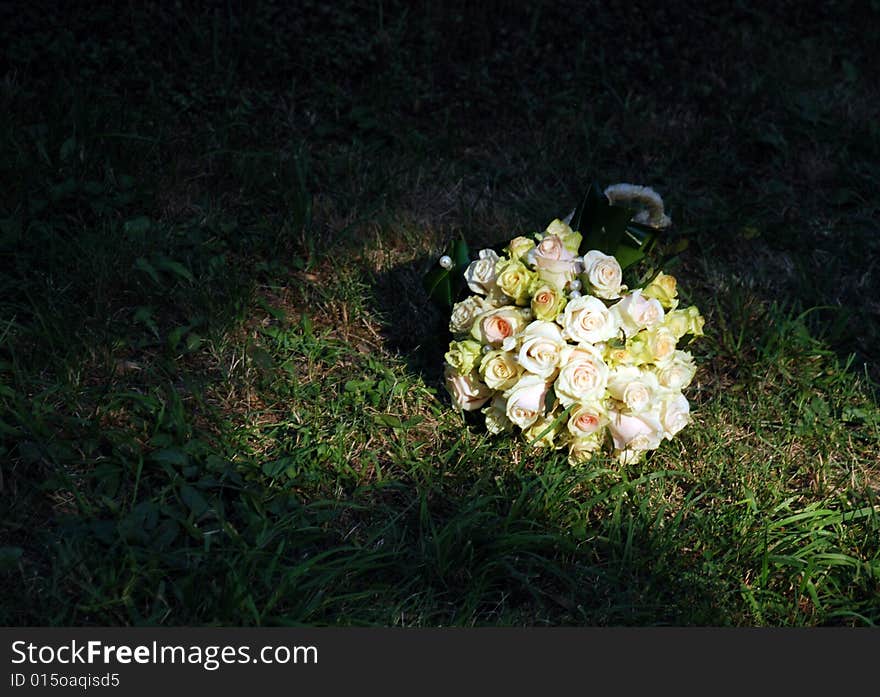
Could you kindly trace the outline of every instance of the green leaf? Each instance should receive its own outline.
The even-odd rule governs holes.
[[[153,452],[150,457],[154,461],[171,465],[175,465],[182,466],[188,464],[189,459],[186,453],[175,448],[169,448]]]
[[[180,490],[181,498],[186,506],[189,508],[193,515],[197,518],[204,514],[209,508],[209,504],[202,494],[195,488],[190,485],[183,485]]]
[[[138,257],[135,261],[135,268],[147,274],[157,285],[162,285],[157,271],[153,265],[143,257]]]
[[[8,546],[4,547],[0,547],[0,571],[7,571],[16,567],[23,554],[23,549],[19,547]]]
[[[143,216],[126,221],[123,225],[123,231],[126,236],[141,238],[143,238],[150,229],[152,225],[150,218]]]
[[[59,154],[59,158],[61,162],[65,162],[73,156],[76,150],[77,144],[75,137],[72,136],[67,138],[61,146]]]
[[[156,266],[162,270],[171,272],[180,277],[191,282],[195,282],[195,278],[189,270],[179,262],[169,259],[166,257],[158,257],[155,261]]]
[[[427,273],[422,281],[429,298],[444,307],[451,307],[463,292],[466,285],[464,274],[470,263],[469,250],[465,240],[457,240],[450,245],[445,253],[453,262],[452,268],[446,269],[438,265]]]

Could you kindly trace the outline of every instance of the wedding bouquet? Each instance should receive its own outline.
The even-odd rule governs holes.
[[[445,384],[455,407],[465,411],[482,411],[488,431],[497,434],[519,430],[534,447],[567,448],[572,464],[581,463],[606,446],[622,464],[634,463],[682,430],[691,420],[689,402],[682,393],[697,372],[692,355],[677,346],[684,336],[702,336],[704,321],[696,307],[680,308],[676,278],[652,268],[631,288],[624,284],[624,272],[651,253],[658,234],[670,224],[660,197],[652,189],[619,183],[602,191],[594,183],[577,209],[565,220],[554,219],[542,234],[516,237],[497,249],[484,249],[471,261],[464,241],[456,242],[425,280],[430,295],[451,308],[449,328],[454,337],[445,356]]]

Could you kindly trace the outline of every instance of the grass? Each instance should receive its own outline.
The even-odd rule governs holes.
[[[874,625],[880,622],[880,461],[878,250],[877,6],[852,2],[709,10],[701,5],[538,3],[512,9],[505,4],[379,2],[243,5],[217,2],[180,12],[158,3],[59,10],[54,4],[0,9],[5,67],[0,80],[0,622],[7,625],[807,625]],[[451,238],[462,233],[476,245],[538,228],[572,208],[586,179],[651,184],[663,194],[676,226],[669,247],[689,242],[672,271],[707,318],[707,337],[693,345],[700,371],[689,391],[697,421],[643,464],[624,467],[602,460],[574,469],[562,457],[489,437],[453,413],[439,379],[446,321],[424,298],[419,279]]]

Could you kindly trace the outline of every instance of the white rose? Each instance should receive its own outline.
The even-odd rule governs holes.
[[[536,320],[528,325],[522,335],[522,342],[518,356],[518,362],[527,371],[546,379],[550,377],[557,369],[562,351],[566,346],[559,328],[551,322]]]
[[[640,330],[654,326],[663,321],[664,313],[662,306],[657,299],[643,297],[640,288],[627,295],[609,309],[628,338]]]
[[[605,254],[597,250],[591,250],[584,257],[584,277],[590,287],[592,294],[604,299],[619,299],[622,288],[622,270],[619,263],[615,257]]]
[[[659,389],[659,385],[656,376],[652,373],[643,371],[634,366],[620,366],[611,371],[608,381],[607,389],[609,394],[615,399],[624,403],[632,413],[639,413],[651,408],[655,396]]]
[[[496,276],[495,267],[499,257],[492,249],[485,249],[480,251],[479,258],[471,263],[466,270],[464,275],[467,283],[472,292],[484,295],[488,294],[495,288],[496,282]]]
[[[573,341],[583,344],[593,344],[607,340],[615,336],[619,330],[617,322],[600,299],[590,296],[582,296],[570,300],[565,308],[563,322],[565,333]]]
[[[475,371],[467,375],[461,375],[447,364],[444,375],[446,388],[452,398],[453,404],[457,409],[470,411],[482,407],[492,394],[492,390],[480,381]]]
[[[682,390],[690,384],[696,372],[696,366],[690,353],[685,351],[676,350],[668,360],[657,365],[655,371],[659,384],[672,390]]]
[[[690,414],[690,409],[688,401],[681,393],[672,393],[669,397],[662,402],[660,408],[660,420],[664,429],[664,437],[670,440],[679,432],[692,421]]]
[[[653,414],[649,413],[634,415],[628,415],[612,410],[609,414],[609,425],[615,448],[622,450],[628,450],[643,451],[657,448],[662,440],[664,429],[658,418]]]
[[[507,399],[506,410],[507,417],[515,424],[524,430],[533,424],[543,414],[545,397],[549,389],[549,384],[538,375],[524,374],[514,386],[505,392],[503,396]]]
[[[479,314],[485,311],[484,301],[477,296],[470,296],[464,300],[455,304],[452,311],[450,319],[449,328],[450,332],[454,334],[466,334],[470,332],[474,321]]]
[[[584,402],[592,400],[601,399],[604,395],[609,373],[608,367],[603,360],[600,351],[593,346],[587,345],[582,347],[570,348],[563,352],[560,372],[553,387],[561,403],[566,407],[578,401]]]

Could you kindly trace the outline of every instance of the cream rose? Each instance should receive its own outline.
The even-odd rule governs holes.
[[[661,402],[660,409],[660,420],[664,430],[664,437],[670,440],[691,422],[690,409],[688,400],[680,393],[673,393]]]
[[[567,407],[576,402],[582,402],[601,399],[604,395],[609,373],[608,367],[603,360],[600,352],[590,345],[565,350],[561,359],[561,369],[554,385],[555,392],[561,403]]]
[[[653,398],[659,390],[659,384],[655,375],[633,366],[622,366],[611,371],[608,381],[607,390],[610,396],[626,405],[627,409],[633,413],[640,413],[649,409],[652,405]]]
[[[690,384],[696,374],[696,367],[692,355],[687,351],[676,350],[668,360],[656,366],[655,371],[659,384],[666,388],[674,390],[682,390]]]
[[[536,320],[528,325],[522,335],[522,343],[517,357],[520,365],[528,372],[548,379],[558,368],[561,353],[566,344],[558,327],[551,322]]]
[[[550,386],[544,379],[536,375],[524,374],[514,386],[506,391],[503,396],[507,400],[506,407],[506,415],[512,422],[524,430],[533,424],[543,415],[545,398]]]
[[[662,306],[656,299],[643,297],[640,288],[626,295],[617,303],[610,308],[610,312],[615,318],[627,337],[632,336],[642,329],[652,327],[663,321],[664,313]]]
[[[600,299],[590,296],[581,296],[570,300],[564,310],[563,325],[566,337],[581,344],[593,344],[607,340],[618,334],[618,323]]]
[[[484,354],[479,369],[480,376],[489,387],[496,390],[505,390],[512,386],[518,379],[521,372],[513,354],[507,351],[495,350]]]
[[[455,304],[452,311],[450,319],[449,328],[450,332],[454,334],[466,334],[470,333],[474,321],[479,314],[486,310],[483,300],[477,296],[470,296],[464,300]]]
[[[506,339],[513,339],[518,332],[522,329],[525,323],[522,314],[517,308],[510,306],[505,306],[484,313],[477,318],[472,327],[471,334],[476,340],[496,348],[502,347]]]
[[[645,342],[648,354],[648,360],[645,362],[658,363],[663,362],[671,357],[676,349],[677,339],[674,334],[665,327],[661,325],[653,328],[645,333]]]
[[[488,294],[495,288],[496,282],[496,264],[499,259],[498,255],[491,249],[485,249],[480,251],[479,258],[471,263],[466,270],[464,275],[467,283],[472,292],[484,295]]]
[[[592,294],[603,299],[616,299],[620,297],[621,291],[625,289],[622,285],[622,270],[619,263],[615,257],[605,254],[597,250],[591,250],[583,258],[584,271],[583,278]]]
[[[486,403],[493,392],[480,381],[478,375],[474,372],[467,375],[461,375],[453,368],[447,364],[444,373],[446,388],[450,395],[454,405],[457,409],[469,411],[478,409]]]

